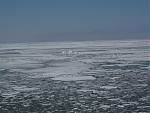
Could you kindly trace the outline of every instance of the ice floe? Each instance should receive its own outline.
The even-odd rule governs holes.
[[[61,76],[60,77],[52,78],[52,80],[56,80],[65,81],[75,81],[88,80],[95,80],[97,78],[90,76],[64,76],[66,77]]]

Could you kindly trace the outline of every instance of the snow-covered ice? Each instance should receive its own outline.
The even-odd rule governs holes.
[[[68,76],[62,77],[64,76],[60,77],[52,78],[52,80],[56,80],[65,81],[72,81],[85,80],[92,80],[97,79],[91,76]]]
[[[86,113],[92,113],[125,112],[123,113],[131,112],[135,113],[142,112],[148,113],[150,111],[149,107],[150,99],[149,100],[150,94],[150,71],[150,40],[122,40],[106,41],[102,41],[58,42],[25,43],[0,44],[0,112],[9,113],[20,113],[24,112],[31,113],[47,113],[51,112],[68,113],[73,113],[77,112]]]

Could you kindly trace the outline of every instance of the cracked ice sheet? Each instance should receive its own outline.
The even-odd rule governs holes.
[[[31,74],[31,76],[29,77],[34,78],[40,78],[55,77],[59,77],[64,75],[68,75],[68,78],[70,74],[70,76],[75,75],[73,76],[79,75],[79,73],[86,71],[88,69],[88,65],[78,62],[69,62],[61,64],[59,67],[52,67],[42,68],[30,70],[26,70],[25,72]]]
[[[44,63],[42,63],[47,61],[54,60],[66,60],[66,57],[50,55],[40,54],[36,55],[27,55],[23,56],[25,55],[15,57],[7,58],[0,58],[0,68],[8,68],[12,69],[16,71],[20,71],[24,69],[28,69],[37,68],[44,66]]]
[[[89,80],[95,80],[97,78],[90,76],[63,76],[59,77],[52,78],[52,80],[66,81],[76,81]]]
[[[37,90],[37,88],[29,87],[31,88],[24,86],[19,86],[21,87],[15,86],[12,88],[16,91],[30,91]]]

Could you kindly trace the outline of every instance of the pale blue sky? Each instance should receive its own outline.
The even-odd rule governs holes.
[[[0,0],[0,42],[19,42],[42,41],[63,41],[70,40],[68,41],[81,40],[89,40],[112,39],[147,39],[149,36],[149,9],[150,5],[149,0]]]

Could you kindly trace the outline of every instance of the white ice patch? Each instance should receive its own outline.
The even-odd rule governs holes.
[[[76,81],[89,80],[95,80],[97,78],[90,76],[62,76],[60,77],[52,78],[52,80],[66,81]]]
[[[12,97],[16,96],[19,92],[14,92],[8,93],[10,92],[6,93],[2,93],[2,96],[5,97]]]
[[[100,88],[108,90],[115,89],[118,87],[112,86],[101,86]]]
[[[88,67],[88,65],[93,65],[100,64],[100,62],[117,62],[119,59],[118,63],[123,63],[118,65],[133,63],[131,62],[136,61],[140,61],[145,60],[149,61],[150,57],[149,56],[149,40],[143,40],[123,41],[115,40],[113,41],[87,41],[83,43],[84,42],[60,42],[28,43],[4,44],[0,44],[0,52],[16,52],[20,54],[14,54],[12,57],[12,54],[0,54],[0,68],[4,68],[13,70],[14,71],[24,72],[32,76],[29,76],[34,78],[45,77],[60,77],[64,75],[75,75],[80,76],[80,73],[85,72],[87,71]],[[66,61],[57,63],[55,65],[56,67],[46,66],[45,67],[44,62],[51,60],[62,60],[67,58],[69,58],[70,62]],[[109,73],[107,72],[112,71],[113,73],[120,70],[112,70],[108,69],[110,70],[105,70],[103,71]],[[97,74],[97,72],[93,72],[90,70],[93,74]],[[148,68],[149,70],[149,66],[147,67],[142,67],[144,68]],[[90,75],[90,72],[86,74]],[[52,66],[54,63],[53,61]],[[98,66],[101,67],[101,65]],[[100,70],[99,67],[98,70]],[[77,76],[76,79],[78,78]]]
[[[93,92],[94,93],[98,91],[94,90],[91,90],[85,89],[76,90],[79,92]]]
[[[31,88],[24,86],[19,86],[21,87],[17,86],[14,86],[13,89],[17,91],[32,91],[38,89],[36,88]]]
[[[104,109],[105,109],[105,110],[110,108],[110,105],[101,105],[100,107]]]
[[[62,64],[60,67],[55,67],[41,68],[33,70],[29,70],[25,72],[33,73],[33,75],[29,77],[34,78],[41,78],[54,77],[64,75],[77,75],[79,73],[87,70],[88,66],[82,63],[76,62],[70,62]]]
[[[142,68],[146,69],[150,70],[150,66],[146,66],[148,67],[144,67]]]

